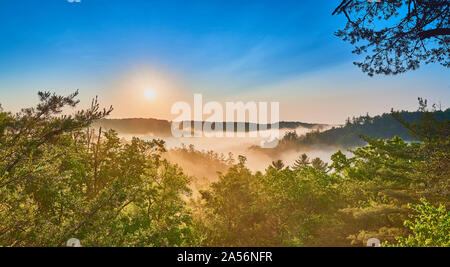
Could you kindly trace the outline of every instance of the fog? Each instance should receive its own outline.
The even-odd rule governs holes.
[[[134,136],[144,140],[161,139],[165,141],[168,150],[178,147],[193,145],[196,150],[213,151],[226,156],[231,152],[236,160],[238,155],[242,155],[247,157],[247,167],[253,171],[263,171],[275,160],[282,159],[286,166],[291,166],[301,153],[305,153],[311,158],[319,157],[326,162],[330,162],[330,157],[338,150],[337,148],[319,149],[310,149],[302,151],[289,150],[283,152],[276,157],[257,151],[248,149],[252,146],[260,146],[262,141],[267,141],[267,138],[255,137],[250,137],[247,132],[245,137],[234,137],[230,138],[224,137],[187,137],[177,138],[171,137],[167,138],[155,136],[151,134],[146,135]],[[282,138],[286,133],[295,131],[300,136],[312,131],[316,131],[318,128],[311,128],[299,127],[295,129],[280,129],[279,137]],[[187,162],[180,162],[181,159],[187,161],[190,159],[185,159],[175,158],[174,162],[185,166],[187,173],[193,173],[186,167],[199,168],[204,168],[204,166],[193,166]],[[124,139],[129,140],[134,135],[121,135]],[[321,130],[327,130],[322,128]]]

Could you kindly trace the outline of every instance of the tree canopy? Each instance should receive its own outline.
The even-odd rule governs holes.
[[[101,109],[95,99],[90,109],[80,111],[71,116],[61,115],[64,106],[77,107],[76,93],[65,97],[40,92],[40,103],[34,108],[28,108],[16,114],[0,110],[0,246],[63,246],[69,238],[78,238],[83,246],[348,246],[363,246],[369,238],[376,237],[387,246],[449,246],[449,194],[450,123],[448,119],[438,120],[435,115],[440,114],[429,110],[424,100],[420,99],[421,119],[412,123],[405,120],[402,113],[391,113],[419,142],[407,142],[398,136],[391,139],[364,137],[366,144],[351,151],[351,155],[336,151],[329,165],[319,158],[310,159],[307,154],[301,154],[293,166],[287,166],[280,160],[275,161],[262,172],[253,172],[247,166],[247,158],[241,155],[235,160],[231,154],[226,158],[211,151],[198,151],[192,146],[179,148],[168,153],[164,142],[160,140],[147,141],[137,138],[122,141],[114,130],[92,129],[91,123],[108,115],[111,109]],[[204,175],[214,170],[218,171],[217,179],[200,188],[198,194],[192,194],[193,182],[199,178],[188,176],[180,166],[170,162],[171,157],[187,161],[190,157],[197,168],[212,169],[208,172],[193,172],[193,175]]]
[[[378,74],[397,74],[417,69],[421,63],[427,64],[437,62],[446,67],[450,67],[449,55],[450,29],[449,23],[450,17],[450,2],[446,0],[409,0],[387,1],[347,0],[343,0],[332,14],[336,15],[343,14],[347,19],[347,23],[344,28],[336,32],[337,36],[355,46],[353,53],[366,55],[364,61],[353,63],[371,76]]]

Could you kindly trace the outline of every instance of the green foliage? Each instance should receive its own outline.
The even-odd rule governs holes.
[[[437,208],[423,198],[421,200],[421,204],[415,205],[410,205],[410,208],[414,210],[417,214],[410,216],[412,221],[408,220],[404,223],[413,233],[407,237],[398,237],[397,239],[398,243],[394,244],[385,243],[384,246],[414,247],[450,247],[450,212],[447,212],[445,207],[441,205]]]
[[[0,245],[5,246],[63,246],[69,238],[75,237],[81,240],[83,246],[171,246],[190,245],[192,233],[190,227],[192,219],[183,198],[189,197],[188,178],[179,168],[160,158],[165,149],[161,141],[146,142],[135,138],[131,142],[125,143],[120,141],[116,133],[112,131],[95,133],[87,127],[92,121],[108,115],[110,110],[99,111],[98,104],[94,101],[91,109],[79,112],[72,116],[57,116],[64,106],[75,106],[78,102],[74,99],[76,94],[66,97],[53,96],[47,93],[40,93],[41,102],[36,109],[26,109],[16,115],[4,112],[0,113],[0,203]]]
[[[330,165],[318,158],[311,160],[303,153],[292,167],[288,167],[280,160],[275,161],[262,173],[248,170],[245,156],[238,156],[237,162],[231,154],[226,157],[210,151],[198,151],[193,146],[174,149],[167,152],[163,140],[146,141],[136,138],[129,141],[121,140],[115,131],[90,128],[91,123],[108,115],[111,109],[101,111],[95,99],[90,109],[68,116],[59,115],[65,106],[76,107],[76,93],[65,98],[40,92],[41,103],[35,108],[26,109],[15,115],[0,110],[0,246],[63,246],[68,239],[74,237],[80,239],[83,246],[333,246],[363,246],[368,238],[375,237],[392,246],[449,246],[449,162],[450,154],[449,121],[438,118],[440,113],[427,110],[425,101],[419,99],[422,118],[412,122],[403,118],[404,113],[393,112],[393,116],[420,142],[407,142],[397,136],[388,139],[362,136],[366,145],[354,149],[349,157],[339,150],[332,156]],[[215,180],[204,185],[197,195],[192,196],[191,188],[198,189],[191,181],[204,175],[211,177],[213,172],[220,173]],[[291,133],[283,142],[297,142],[300,137]],[[196,177],[189,177],[179,166],[188,171]],[[346,127],[354,127],[350,120]],[[188,158],[192,166],[185,164]]]
[[[331,166],[336,174],[347,180],[349,189],[347,197],[351,205],[342,211],[342,219],[345,223],[348,236],[352,243],[363,245],[368,237],[376,237],[393,243],[396,237],[406,235],[407,231],[403,226],[403,221],[407,219],[409,212],[407,208],[409,203],[418,203],[420,198],[426,198],[433,203],[439,203],[449,207],[449,160],[450,156],[449,141],[449,121],[436,119],[435,112],[426,110],[426,105],[425,101],[420,101],[423,117],[415,123],[408,123],[401,117],[401,113],[394,112],[393,116],[422,142],[418,143],[409,143],[404,141],[399,137],[395,137],[391,140],[363,138],[368,144],[353,151],[354,157],[347,159],[340,151],[332,156],[333,162]],[[359,229],[356,233],[354,229]]]
[[[219,177],[219,181],[212,184],[210,190],[202,192],[201,210],[207,215],[203,220],[202,231],[207,233],[203,245],[226,246],[271,246],[320,245],[333,244],[333,239],[331,233],[321,226],[333,221],[331,214],[336,211],[340,204],[339,197],[340,183],[337,179],[311,167],[307,167],[296,170],[284,169],[272,167],[268,168],[266,174],[257,173],[253,174],[245,166],[243,161],[230,168],[226,174]]]

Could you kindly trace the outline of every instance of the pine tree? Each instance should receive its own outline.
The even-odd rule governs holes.
[[[293,166],[293,169],[297,170],[298,169],[310,166],[311,163],[309,157],[305,154],[303,154],[299,156],[299,157],[295,162]]]
[[[276,161],[272,161],[272,167],[279,171],[280,170],[282,170],[283,169],[285,165],[282,160],[278,160]]]
[[[313,159],[311,163],[313,168],[318,169],[316,170],[327,171],[328,167],[328,164],[323,161],[319,158],[314,158],[316,159]]]

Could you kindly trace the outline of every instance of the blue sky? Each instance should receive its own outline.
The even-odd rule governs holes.
[[[358,58],[351,54],[351,46],[334,37],[333,33],[345,24],[345,18],[330,16],[338,1],[327,0],[319,1],[272,1],[254,0],[242,1],[188,0],[184,1],[116,0],[83,0],[79,3],[70,3],[66,0],[0,1],[0,102],[5,108],[13,110],[35,103],[37,90],[49,90],[64,94],[79,89],[84,102],[97,94],[105,105],[114,104],[113,117],[157,117],[170,119],[170,101],[191,100],[193,93],[203,93],[206,100],[280,101],[282,119],[315,122],[342,123],[347,116],[388,112],[392,107],[400,109],[415,109],[418,95],[447,106],[450,99],[450,81],[447,70],[438,65],[424,67],[417,71],[399,76],[369,78],[350,63]],[[152,87],[158,95],[153,102],[143,100],[141,90]]]

